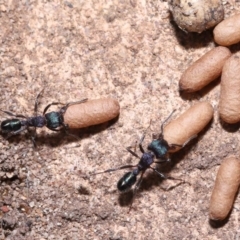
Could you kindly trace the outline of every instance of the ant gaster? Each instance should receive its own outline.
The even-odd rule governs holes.
[[[170,144],[164,139],[163,128],[164,124],[167,122],[174,112],[174,110],[162,124],[161,127],[161,132],[155,140],[154,138],[150,144],[149,144],[147,148],[149,151],[145,151],[142,145],[145,137],[145,134],[142,136],[138,145],[142,155],[141,157],[130,149],[133,147],[126,147],[127,151],[137,158],[140,159],[137,165],[126,165],[116,168],[109,169],[102,172],[94,173],[93,175],[115,171],[128,168],[133,168],[133,170],[124,174],[122,178],[121,177],[117,184],[117,187],[120,192],[124,192],[131,189],[132,186],[136,183],[136,184],[133,190],[133,196],[129,211],[131,210],[132,205],[135,195],[141,184],[144,174],[147,169],[151,169],[156,173],[162,178],[166,179],[181,180],[182,182],[186,182],[181,179],[174,178],[169,176],[166,176],[155,168],[151,166],[154,163],[161,163],[170,161],[169,154],[169,150],[173,149],[177,147],[183,147],[191,141],[196,135],[187,140],[183,145],[174,144]],[[137,176],[141,174],[139,179],[137,182]],[[154,161],[155,157],[158,161]]]
[[[21,132],[27,129],[29,131],[29,127],[34,127],[34,135],[32,136],[32,140],[35,147],[36,147],[36,141],[35,143],[36,133],[36,128],[41,128],[45,126],[51,130],[54,131],[59,131],[61,127],[62,128],[64,128],[66,132],[68,128],[68,126],[64,121],[64,114],[69,106],[75,104],[83,103],[84,102],[88,99],[84,99],[76,102],[72,102],[65,105],[62,103],[58,102],[54,102],[47,105],[44,110],[42,115],[38,115],[38,106],[39,98],[43,91],[43,89],[37,96],[35,101],[34,110],[34,116],[32,117],[27,117],[23,115],[17,115],[11,112],[7,111],[0,110],[1,111],[15,118],[9,119],[2,121],[1,125],[1,129],[2,133],[7,133],[8,137],[7,138],[20,133]],[[58,112],[54,111],[46,113],[50,106],[55,105],[60,105],[58,104],[64,105]]]

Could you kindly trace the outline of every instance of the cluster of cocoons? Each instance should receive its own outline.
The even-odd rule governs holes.
[[[200,90],[221,76],[219,107],[219,117],[225,122],[229,124],[233,124],[240,121],[240,54],[238,53],[232,54],[230,50],[227,47],[240,42],[240,14],[237,14],[223,21],[216,26],[213,32],[215,42],[220,45],[209,51],[185,70],[180,79],[179,84],[179,90],[185,92],[195,92]],[[217,175],[213,192],[211,197],[209,215],[210,219],[215,220],[224,220],[228,215],[231,209],[239,187],[240,181],[240,160],[233,156],[229,156],[222,162]]]

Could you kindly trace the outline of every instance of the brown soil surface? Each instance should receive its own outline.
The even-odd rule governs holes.
[[[44,88],[44,92],[39,105],[40,113],[48,103],[59,101],[65,103],[86,98],[93,99],[110,96],[118,99],[121,109],[119,118],[108,123],[72,132],[81,138],[77,141],[63,132],[54,132],[44,128],[37,130],[37,149],[33,148],[30,134],[25,131],[6,140],[2,134],[0,144],[0,214],[1,220],[0,239],[58,240],[99,239],[109,240],[208,239],[238,239],[240,234],[239,221],[240,197],[237,197],[231,215],[224,223],[216,225],[210,224],[208,216],[209,201],[217,170],[222,159],[229,154],[239,155],[240,145],[239,125],[230,126],[221,123],[218,117],[219,80],[195,94],[179,95],[178,82],[182,73],[190,64],[215,46],[211,29],[200,34],[184,33],[172,22],[167,1],[114,1],[75,0],[67,1],[36,1],[32,0],[20,1],[0,1],[0,67],[1,82],[0,109],[11,111],[17,114],[33,116],[34,102],[38,93]],[[159,176],[149,170],[145,175],[130,212],[129,208],[132,198],[131,192],[121,194],[117,191],[116,184],[126,170],[90,176],[89,173],[100,171],[127,164],[135,164],[139,160],[126,151],[126,147],[134,144],[147,129],[147,133],[143,144],[145,149],[150,142],[152,133],[159,133],[161,124],[175,108],[174,119],[196,102],[208,100],[213,106],[215,111],[213,121],[186,147],[173,155],[171,163],[161,166],[160,171],[176,178],[181,178],[191,184],[180,184],[172,180],[161,180]],[[240,1],[224,2],[226,17],[240,11]],[[231,47],[232,52],[239,51],[239,44]],[[10,117],[4,113],[0,113],[1,121]]]

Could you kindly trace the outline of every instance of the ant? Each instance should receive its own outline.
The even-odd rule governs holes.
[[[6,133],[8,134],[7,138],[12,137],[10,136],[16,135],[23,131],[27,129],[29,131],[29,127],[34,127],[34,133],[32,137],[32,141],[35,148],[36,146],[36,141],[35,143],[36,133],[36,128],[41,128],[45,126],[51,130],[54,131],[60,131],[61,128],[64,128],[67,133],[68,127],[68,126],[64,121],[64,117],[63,117],[67,109],[70,105],[82,103],[87,101],[87,99],[83,99],[79,101],[75,102],[71,102],[65,105],[63,103],[59,102],[54,102],[47,105],[44,110],[42,115],[38,115],[38,108],[39,98],[41,95],[44,89],[37,95],[34,106],[34,116],[32,117],[27,117],[23,115],[17,115],[11,112],[7,111],[0,110],[1,111],[15,118],[9,119],[2,121],[1,125],[1,129],[2,133]],[[64,105],[58,112],[54,111],[46,113],[50,106],[54,105],[58,105],[59,104]]]
[[[179,147],[183,148],[186,145],[194,138],[197,136],[195,135],[186,141],[183,145],[173,144],[169,144],[164,138],[163,129],[164,125],[170,118],[175,111],[175,109],[161,125],[161,132],[155,140],[154,138],[150,144],[149,144],[147,148],[149,151],[145,151],[142,145],[145,137],[145,132],[142,136],[138,145],[142,155],[141,157],[133,151],[131,150],[132,146],[126,148],[128,152],[129,152],[134,156],[139,159],[140,159],[137,165],[126,165],[106,170],[105,171],[92,174],[93,175],[104,173],[111,172],[127,168],[133,168],[133,170],[124,174],[122,178],[121,177],[117,184],[117,187],[120,192],[124,192],[130,190],[132,186],[136,183],[136,184],[133,190],[133,196],[129,211],[130,212],[135,195],[141,184],[144,174],[147,169],[151,169],[156,173],[163,179],[168,179],[179,180],[185,183],[182,179],[179,179],[168,176],[166,176],[155,168],[151,166],[153,163],[157,163],[157,164],[166,162],[170,162],[169,154],[169,150]],[[139,179],[137,182],[137,176],[141,174]],[[155,157],[158,161],[154,161]]]

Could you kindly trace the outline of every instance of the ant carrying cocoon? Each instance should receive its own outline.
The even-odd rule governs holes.
[[[153,162],[157,164],[170,161],[169,154],[169,150],[173,148],[180,147],[184,147],[194,136],[189,139],[182,145],[174,144],[170,144],[164,139],[163,128],[164,124],[167,122],[174,112],[174,110],[165,121],[161,124],[161,132],[156,139],[153,139],[151,143],[147,146],[148,151],[145,151],[142,145],[145,137],[145,134],[142,136],[138,145],[141,152],[143,156],[139,156],[139,155],[130,149],[133,147],[126,147],[127,151],[140,160],[136,165],[126,165],[115,168],[112,168],[104,171],[91,174],[91,175],[95,175],[110,172],[116,171],[129,168],[133,170],[124,174],[122,178],[121,177],[117,184],[117,187],[120,192],[124,192],[130,190],[135,183],[133,191],[133,198],[130,206],[129,211],[131,210],[133,201],[137,191],[142,183],[143,176],[147,169],[150,169],[156,173],[162,178],[167,179],[179,180],[185,183],[182,179],[172,178],[174,177],[166,176],[160,172],[154,167],[152,167]],[[137,182],[137,177],[140,173],[140,177]],[[157,161],[154,160],[156,157]]]
[[[15,118],[13,118],[2,121],[1,125],[1,129],[2,133],[8,134],[7,138],[12,137],[10,136],[16,135],[25,130],[29,131],[32,126],[34,129],[34,133],[31,139],[36,148],[36,128],[41,128],[45,126],[49,129],[53,131],[59,131],[63,127],[67,133],[68,128],[68,124],[64,123],[64,117],[63,117],[69,106],[76,104],[82,103],[87,101],[87,99],[83,99],[79,101],[64,104],[60,102],[54,102],[47,105],[44,109],[42,115],[38,115],[38,106],[39,98],[42,94],[43,90],[37,95],[34,106],[34,117],[29,117],[19,114],[15,114],[8,111],[0,110],[1,111]],[[46,112],[52,105],[58,105],[65,105],[58,111]]]

